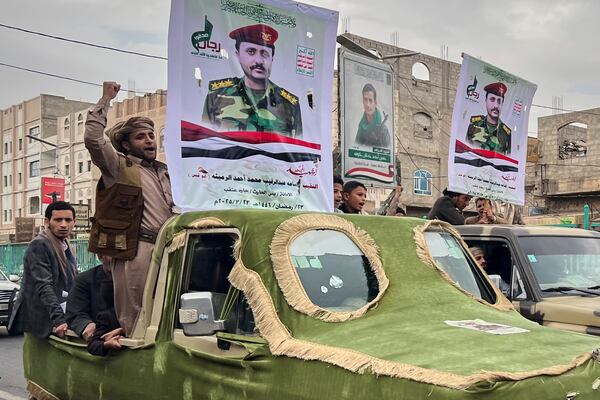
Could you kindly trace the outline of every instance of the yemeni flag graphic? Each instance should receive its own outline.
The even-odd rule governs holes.
[[[228,160],[239,160],[251,157],[261,156],[289,163],[296,162],[312,161],[316,162],[321,160],[321,144],[314,143],[269,132],[252,132],[248,131],[220,132],[185,121],[181,121],[181,138],[183,142],[181,148],[182,158],[197,158],[201,157]]]
[[[518,172],[518,161],[514,159],[493,151],[473,148],[458,140],[455,141],[455,156],[454,160],[455,164],[464,164],[476,167],[480,167],[489,166],[501,172]]]

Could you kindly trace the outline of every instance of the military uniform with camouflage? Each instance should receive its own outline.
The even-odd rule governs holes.
[[[467,133],[467,137],[470,143],[475,144],[481,149],[490,150],[503,154],[510,153],[511,145],[511,131],[509,127],[500,121],[498,125],[492,126],[487,123],[485,115],[471,116],[469,127]]]
[[[511,153],[511,129],[499,119],[499,115],[504,98],[507,88],[504,84],[497,82],[485,86],[486,98],[487,115],[476,115],[471,117],[466,137],[470,144],[485,150],[490,150],[498,153],[507,154]],[[501,102],[494,108],[487,103],[489,95],[493,96]],[[495,116],[490,115],[492,112],[499,114]],[[497,121],[490,124],[490,120]]]
[[[244,76],[214,80],[209,83],[209,92],[204,103],[203,120],[218,129],[224,131],[246,131],[271,132],[293,137],[301,137],[303,132],[300,106],[298,97],[285,89],[278,86],[269,80],[273,58],[275,51],[274,44],[278,37],[278,32],[269,26],[262,24],[256,24],[236,29],[229,34],[230,38],[235,39],[236,55],[244,72]]]
[[[210,91],[206,98],[203,115],[203,120],[223,130],[248,131],[264,131],[278,133],[292,137],[302,136],[302,125],[299,101],[295,95],[269,81],[267,89],[263,91],[253,90],[245,87],[243,78],[234,77],[210,82],[209,87]]]

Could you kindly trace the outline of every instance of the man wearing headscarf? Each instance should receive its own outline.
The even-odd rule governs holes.
[[[39,234],[28,246],[23,259],[24,276],[20,295],[16,303],[9,325],[9,331],[19,332],[23,331],[40,338],[46,338],[52,333],[60,337],[64,337],[67,330],[67,323],[63,304],[70,289],[77,271],[75,253],[68,240],[75,223],[75,211],[71,204],[63,201],[57,201],[50,204],[45,211],[45,219],[46,229]]]
[[[166,220],[173,215],[173,203],[170,180],[166,164],[156,160],[157,144],[153,121],[145,117],[133,117],[118,123],[107,131],[108,141],[104,134],[110,101],[116,97],[121,86],[114,82],[104,82],[102,98],[88,114],[84,137],[84,141],[93,162],[102,172],[96,191],[96,208],[90,238],[90,251],[112,257],[111,269],[114,285],[115,308],[119,321],[127,336],[131,336],[141,309],[142,297],[154,245],[159,230]]]

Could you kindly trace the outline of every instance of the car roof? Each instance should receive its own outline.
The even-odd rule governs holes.
[[[517,225],[464,225],[454,227],[463,235],[495,235],[506,236],[510,235],[519,236],[570,236],[587,237],[600,238],[600,233],[595,231],[576,228],[571,228],[552,226],[539,226]]]

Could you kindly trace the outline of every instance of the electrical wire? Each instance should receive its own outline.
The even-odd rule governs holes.
[[[59,36],[44,33],[27,29],[0,23],[0,27],[40,36],[53,39],[96,48],[128,54],[133,55],[149,58],[163,60],[168,60],[168,58],[166,57],[149,54],[121,49],[109,46],[92,43],[79,40],[71,39]]]

